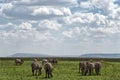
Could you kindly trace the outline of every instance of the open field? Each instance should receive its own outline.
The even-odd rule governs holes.
[[[119,59],[115,61],[114,62],[114,58],[113,60],[109,60],[103,61],[102,66],[101,75],[97,76],[98,75],[87,76],[89,75],[85,76],[82,76],[81,73],[78,73],[78,65],[81,60],[77,60],[71,59],[69,61],[69,57],[68,59],[63,59],[59,60],[58,64],[56,65],[54,65],[53,76],[51,79],[46,79],[45,77],[45,73],[43,68],[42,71],[42,75],[40,76],[32,76],[31,70],[31,66],[30,65],[32,61],[33,60],[30,60],[26,59],[23,65],[19,66],[15,66],[14,59],[0,59],[0,80],[120,80],[120,64]]]

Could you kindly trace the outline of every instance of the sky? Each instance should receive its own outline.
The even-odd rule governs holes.
[[[13,54],[16,53],[38,53],[54,55],[78,55],[86,53],[120,53],[120,0],[0,0],[0,57],[8,56]]]

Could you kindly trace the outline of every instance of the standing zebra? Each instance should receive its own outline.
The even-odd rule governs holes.
[[[15,63],[16,65],[20,65],[24,63],[23,59],[21,59],[17,58],[16,60],[15,58]]]
[[[32,63],[31,62],[32,74],[33,76],[36,75],[41,75],[42,71],[41,73],[42,67],[38,62],[37,59],[34,59]],[[35,75],[34,73],[34,71],[36,71]]]
[[[45,72],[46,74],[46,78],[48,78],[53,77],[52,73],[53,69],[53,67],[51,63],[50,62],[46,62],[44,65]]]

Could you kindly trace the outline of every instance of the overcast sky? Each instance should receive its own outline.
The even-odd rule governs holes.
[[[15,53],[39,53],[50,54],[61,55],[65,54],[70,55],[79,55],[85,53],[120,53],[120,0],[0,0],[0,56],[8,56]]]

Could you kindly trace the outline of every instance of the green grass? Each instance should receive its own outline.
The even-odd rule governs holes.
[[[78,73],[78,66],[79,62],[77,59],[76,61],[72,60],[60,60],[58,64],[56,65],[54,65],[53,76],[51,79],[46,79],[45,77],[45,73],[43,68],[42,71],[42,75],[40,76],[32,76],[31,71],[31,67],[30,65],[32,61],[29,60],[25,61],[23,65],[19,66],[15,66],[14,60],[0,60],[0,80],[120,80],[120,62],[104,61],[102,64],[102,66],[101,75],[97,76],[98,75],[86,76],[82,76],[81,73]]]

